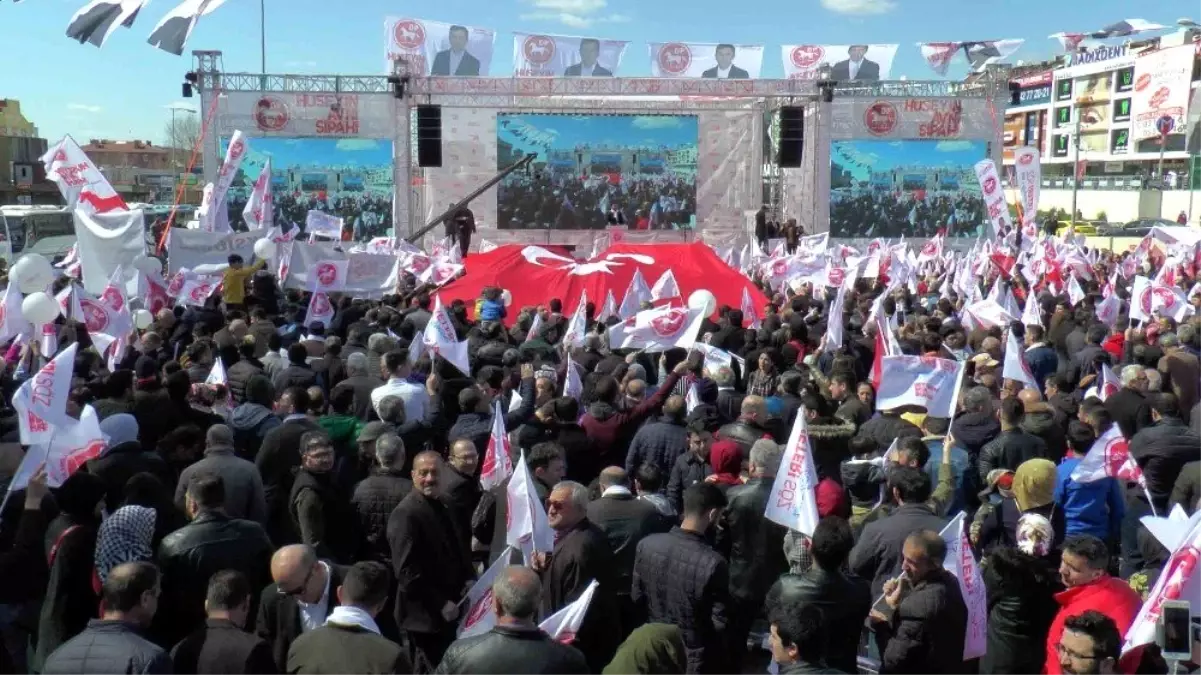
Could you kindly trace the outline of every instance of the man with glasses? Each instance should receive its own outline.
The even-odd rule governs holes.
[[[283,547],[274,554],[271,561],[271,574],[274,582],[262,591],[255,632],[271,645],[273,658],[280,673],[285,671],[288,652],[292,643],[302,634],[320,627],[339,602],[336,594],[330,591],[342,584],[346,568],[319,559],[315,550],[307,545],[297,544]]]
[[[1079,615],[1070,617],[1065,621],[1063,635],[1056,646],[1059,664],[1062,672],[1075,675],[1097,675],[1118,673],[1117,664],[1122,644],[1122,637],[1112,619],[1099,612],[1090,610]]]
[[[301,463],[291,490],[289,507],[292,523],[300,536],[301,542],[314,548],[318,554],[342,563],[352,562],[357,545],[352,526],[355,521],[354,512],[350,504],[350,496],[336,480],[333,472],[335,453],[331,439],[324,431],[310,431],[303,435],[300,442]]]

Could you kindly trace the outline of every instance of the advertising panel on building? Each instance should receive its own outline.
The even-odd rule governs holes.
[[[1013,79],[1009,82],[1018,86],[1018,100],[1016,104],[1011,103],[1010,107],[1019,107],[1048,104],[1052,99],[1053,73],[1049,70],[1044,72]]]
[[[1188,44],[1159,50],[1137,57],[1134,74],[1135,81],[1132,97],[1132,132],[1135,141],[1156,137],[1161,133],[1157,126],[1159,118],[1168,117],[1172,119],[1173,129],[1183,134],[1191,92],[1190,88],[1195,52],[1195,46]]]

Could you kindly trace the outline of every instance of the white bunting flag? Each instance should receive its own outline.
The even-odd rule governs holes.
[[[246,205],[243,211],[243,218],[249,230],[253,230],[263,228],[270,229],[274,227],[274,204],[271,179],[272,173],[272,163],[269,155],[265,161],[255,182]]]
[[[455,329],[448,312],[443,306],[439,296],[435,296],[435,307],[431,317],[421,338],[428,349],[434,354],[441,357],[453,365],[466,376],[471,377],[467,340],[458,341]]]
[[[651,289],[651,299],[655,302],[672,298],[680,297],[680,291],[672,270],[668,269],[655,282]]]
[[[797,412],[781,462],[780,469],[774,479],[766,507],[765,518],[811,537],[819,519],[815,493],[818,480],[812,455],[812,449],[806,426],[806,410],[802,407]]]
[[[101,48],[118,26],[131,27],[140,9],[146,4],[147,0],[92,0],[73,15],[66,32],[68,37],[81,43],[89,43]]]
[[[185,46],[201,16],[209,14],[227,1],[225,0],[185,0],[169,12],[156,26],[148,39],[148,43],[164,51],[178,56],[182,54]]]
[[[640,311],[632,317],[609,328],[610,347],[614,349],[625,348],[633,348],[651,352],[660,352],[676,347],[690,349],[696,342],[697,335],[705,318],[701,310],[666,307]]]
[[[486,450],[481,464],[480,483],[482,488],[486,491],[500,485],[513,474],[513,465],[510,453],[510,446],[504,422],[504,415],[498,398],[494,403],[492,427]],[[515,391],[514,396],[521,398]],[[414,342],[421,343],[416,338]]]
[[[597,321],[603,322],[612,317],[619,317],[618,308],[612,289],[608,289],[606,295],[604,303],[596,318]]]

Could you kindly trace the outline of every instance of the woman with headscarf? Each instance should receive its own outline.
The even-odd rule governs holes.
[[[732,440],[720,440],[711,444],[709,460],[714,473],[705,478],[706,482],[714,483],[724,493],[731,487],[742,484],[741,473],[743,459],[740,447]]]
[[[90,619],[97,617],[98,597],[93,585],[93,558],[106,492],[104,480],[80,470],[71,476],[54,492],[60,513],[51,523],[46,534],[44,550],[49,571],[49,577],[38,623],[38,635],[31,668],[39,673],[46,657],[64,642],[81,632]]]
[[[1050,560],[1055,533],[1050,521],[1042,515],[1028,512],[1019,519],[1016,532],[1017,548],[997,547],[982,563],[982,574],[987,593],[988,616],[986,638],[987,650],[980,663],[980,673],[1032,673],[1041,671],[1045,655],[1046,635],[1058,609],[1054,594],[1062,590],[1056,569]]]
[[[618,649],[613,659],[601,672],[605,675],[681,675],[687,671],[687,655],[681,629],[674,624],[648,623],[633,631]]]
[[[156,510],[144,506],[130,505],[120,508],[101,523],[97,538],[94,557],[96,582],[102,586],[111,570],[119,565],[130,562],[152,561],[154,552],[152,547],[156,520]]]
[[[1043,516],[1051,523],[1054,539],[1051,543],[1051,556],[1058,568],[1059,552],[1066,528],[1063,511],[1057,508],[1053,498],[1057,478],[1056,465],[1048,459],[1036,458],[1022,462],[1013,474],[1012,487],[1012,497],[1003,498],[999,506],[986,517],[981,525],[978,544],[978,549],[987,555],[995,547],[1014,547],[1017,543],[1017,525],[1023,515],[1033,513]]]

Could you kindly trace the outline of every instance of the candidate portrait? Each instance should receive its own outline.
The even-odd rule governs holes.
[[[831,70],[831,79],[837,81],[880,80],[880,71],[879,64],[865,58],[869,45],[851,45],[848,50],[849,58],[835,63]]]
[[[600,45],[598,40],[590,38],[585,38],[580,40],[579,51],[580,62],[569,66],[565,70],[563,75],[568,77],[613,76],[611,71],[598,64],[598,60],[600,52]]]
[[[440,51],[436,54],[431,70],[431,76],[480,76],[480,61],[467,51],[469,36],[468,29],[463,26],[455,25],[450,27],[448,39],[449,43],[449,49]]]
[[[702,78],[731,79],[749,79],[749,72],[732,64],[736,53],[735,47],[731,44],[718,44],[715,49],[716,66],[702,72]]]

